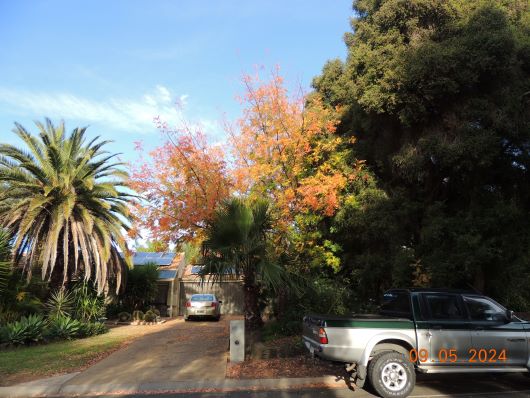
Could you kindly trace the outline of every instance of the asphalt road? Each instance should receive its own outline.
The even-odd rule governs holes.
[[[441,397],[478,398],[530,398],[530,378],[520,374],[486,375],[419,375],[417,385],[410,398]],[[339,389],[312,389],[300,390],[246,391],[191,393],[171,393],[142,395],[142,394],[123,395],[122,397],[133,398],[152,398],[156,396],[166,398],[172,397],[179,398],[219,398],[223,397],[234,398],[360,398],[375,397],[368,391],[364,390],[351,391],[344,388]],[[116,398],[116,394],[108,397]]]

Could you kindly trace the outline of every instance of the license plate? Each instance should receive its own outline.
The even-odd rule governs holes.
[[[204,311],[197,311],[197,314],[203,314],[206,312]]]

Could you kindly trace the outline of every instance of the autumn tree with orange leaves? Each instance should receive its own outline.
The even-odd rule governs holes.
[[[357,178],[363,169],[363,162],[352,160],[348,146],[352,141],[347,142],[335,133],[340,110],[325,106],[317,94],[304,95],[300,89],[296,95],[290,95],[281,76],[276,70],[269,81],[264,82],[257,76],[245,76],[243,80],[246,89],[242,102],[245,108],[236,125],[229,126],[230,141],[235,160],[234,179],[239,190],[251,196],[269,198],[276,210],[277,227],[284,239],[295,228],[297,232],[296,236],[291,235],[289,239],[296,242],[296,252],[310,250],[316,262],[325,262],[334,267],[338,267],[338,258],[333,255],[334,246],[319,240],[318,224],[324,218],[333,216],[341,204],[348,184]]]
[[[132,186],[146,198],[137,211],[138,226],[149,229],[155,238],[166,242],[184,240],[200,240],[202,231],[221,202],[233,194],[251,198],[269,199],[273,213],[276,244],[279,254],[287,247],[295,247],[296,253],[309,252],[315,263],[325,263],[337,269],[339,263],[335,246],[322,240],[318,227],[322,220],[333,216],[342,203],[349,184],[357,179],[364,163],[351,159],[350,145],[352,140],[347,141],[335,134],[340,110],[325,106],[317,94],[306,95],[299,89],[296,94],[290,94],[276,69],[269,80],[263,81],[257,76],[243,76],[245,91],[241,99],[243,110],[241,118],[232,124],[227,123],[228,143],[226,149],[209,144],[205,135],[200,129],[186,124],[181,129],[172,129],[158,120],[158,127],[167,138],[166,143],[151,153],[151,161],[134,169]],[[231,153],[230,162],[225,157]]]
[[[142,161],[139,166],[133,166],[131,185],[144,199],[136,208],[136,233],[141,228],[147,228],[154,238],[164,242],[175,242],[200,238],[201,230],[219,203],[229,196],[231,184],[224,153],[221,148],[209,144],[206,136],[200,127],[184,123],[177,129],[170,128],[166,122],[156,119],[157,127],[166,139],[166,143],[150,152],[150,162]]]
[[[284,271],[298,273],[308,267],[326,266],[335,271],[339,269],[339,248],[322,233],[322,225],[328,220],[332,219],[347,198],[349,188],[362,178],[365,165],[353,157],[351,150],[352,139],[339,137],[335,132],[341,110],[326,106],[316,92],[306,96],[301,90],[291,95],[276,69],[269,80],[263,81],[257,76],[245,76],[243,80],[245,91],[241,99],[243,109],[241,118],[234,123],[226,123],[228,138],[226,150],[209,144],[202,130],[185,125],[183,129],[173,130],[161,122],[158,127],[167,138],[166,143],[151,153],[151,161],[140,166],[133,174],[133,187],[147,199],[137,210],[139,226],[149,229],[157,239],[167,242],[176,242],[183,239],[199,243],[206,231],[215,230],[215,214],[224,200],[234,196],[247,198],[249,203],[268,200],[272,224],[266,231],[267,256]],[[245,301],[257,304],[263,291],[257,266],[255,271],[248,270],[254,282],[247,290],[252,292],[253,298]],[[205,250],[203,260],[208,263],[209,256],[218,263],[221,253]],[[277,292],[281,298],[286,295],[286,289],[280,288]],[[237,247],[227,249],[230,254],[237,256]]]
[[[290,97],[281,77],[276,70],[269,82],[261,82],[258,76],[247,75],[243,79],[246,90],[242,100],[244,106],[243,117],[238,121],[236,129],[230,127],[231,144],[236,161],[234,175],[238,188],[247,193],[269,197],[279,209],[282,220],[292,220],[294,215],[300,212],[315,212],[328,216],[333,215],[340,203],[339,194],[345,187],[353,171],[345,165],[340,149],[344,140],[335,134],[338,117],[338,111],[324,106],[318,95],[314,94],[307,96],[301,93]]]

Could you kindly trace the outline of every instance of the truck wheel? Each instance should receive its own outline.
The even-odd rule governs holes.
[[[384,398],[403,398],[408,396],[412,391],[415,385],[416,376],[413,364],[400,353],[392,351],[387,351],[376,355],[370,362],[368,368],[368,375],[371,385],[380,396]]]

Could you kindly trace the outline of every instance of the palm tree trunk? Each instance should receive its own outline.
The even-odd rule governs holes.
[[[263,322],[259,305],[259,288],[256,284],[254,275],[244,275],[244,299],[245,323],[247,328],[253,330],[260,328],[263,324]]]

